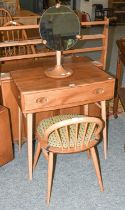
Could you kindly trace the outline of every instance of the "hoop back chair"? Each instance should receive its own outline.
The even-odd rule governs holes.
[[[33,45],[29,45],[25,46],[21,45],[22,46],[9,46],[2,48],[2,56],[8,57],[9,56],[23,55],[26,54],[35,53],[35,49]],[[21,41],[26,40],[28,39],[26,31],[23,29],[21,30],[11,30],[7,31],[9,30],[3,31],[1,32],[2,36],[2,41],[5,42],[9,42],[14,41],[18,42]],[[21,26],[21,24],[17,22],[11,21],[10,21],[6,23],[5,22],[4,27],[13,26]]]
[[[11,15],[8,10],[4,9],[5,8],[0,8],[0,26],[2,26],[6,23],[10,21],[12,21],[12,19]]]
[[[75,153],[90,150],[90,151],[96,172],[97,177],[101,192],[102,190],[103,192],[103,187],[102,180],[98,163],[98,161],[96,153],[95,148],[94,148],[99,141],[100,139],[100,135],[103,128],[103,121],[98,118],[91,117],[87,117],[80,115],[57,115],[57,116],[46,119],[41,121],[37,127],[37,131],[38,143],[34,160],[34,168],[35,168],[40,152],[41,148],[43,150],[44,154],[48,161],[48,187],[47,200],[47,204],[49,204],[50,200],[51,190],[52,184],[53,164],[53,160],[54,154],[62,153],[63,154]]]

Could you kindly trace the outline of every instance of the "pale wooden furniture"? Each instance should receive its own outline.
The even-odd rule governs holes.
[[[0,26],[2,26],[6,23],[10,21],[12,21],[12,17],[10,13],[8,13],[10,12],[3,8],[0,8]]]
[[[113,109],[114,117],[117,118],[118,116],[118,104],[119,100],[120,100],[125,111],[125,87],[122,83],[123,73],[124,75],[124,70],[123,66],[125,66],[125,46],[124,48],[125,40],[123,39],[121,39],[116,41],[118,49],[118,58],[117,62],[116,79],[117,80],[116,87],[114,101]]]
[[[69,54],[74,54],[88,52],[96,51],[101,52],[100,60],[98,61],[94,61],[89,59],[89,61],[92,65],[94,69],[94,65],[104,70],[105,69],[106,61],[107,46],[108,24],[108,20],[106,19],[105,21],[85,22],[81,23],[82,25],[87,26],[93,26],[100,25],[104,26],[104,29],[102,34],[90,35],[83,35],[80,39],[85,41],[88,40],[102,40],[102,46],[90,47],[85,48],[81,49],[74,49],[66,51],[63,52],[64,55]],[[44,60],[40,59],[36,62],[35,60],[31,61],[26,61],[26,60],[22,62],[16,61],[13,63],[12,62],[7,64],[7,61],[20,60],[28,58],[39,58],[49,56],[54,56],[56,52],[50,51],[40,51],[42,52],[37,52],[30,54],[1,57],[0,61],[4,61],[5,64],[1,66],[1,71],[3,72],[10,71],[16,68],[16,70],[23,69],[28,70],[36,67],[41,68],[39,67],[43,68],[44,64]],[[16,103],[15,104],[14,99],[12,96],[12,91],[10,91],[10,87],[12,83],[11,79],[7,80],[3,75],[2,80],[2,90],[4,97],[4,103],[6,106],[11,108],[12,117],[13,121],[13,126],[14,136],[18,137],[17,132],[18,134],[18,128],[15,129],[14,120],[14,115],[17,119],[16,113],[15,115],[15,110],[17,110]],[[15,41],[5,42],[0,43],[0,47],[2,48],[15,46],[24,46],[42,44],[42,40],[40,38],[38,39],[23,40],[18,42]],[[20,26],[16,26],[0,27],[0,31],[4,32],[5,31],[18,30],[22,30],[37,29],[40,27],[37,25],[22,25]],[[100,98],[102,107],[103,107],[102,112],[102,117],[105,121],[106,123],[106,112],[105,99]],[[8,93],[9,91],[9,96],[11,96],[13,101],[13,108],[10,102],[8,104]],[[89,101],[89,100],[84,103],[82,101],[81,105],[84,104],[88,104],[99,101],[98,99],[94,101]],[[105,156],[106,158],[106,136],[104,142],[104,146]],[[85,106],[85,113],[88,113],[88,106]],[[32,174],[31,169],[32,171],[31,162],[30,164],[30,174]],[[103,90],[99,90],[99,94],[103,94]],[[84,67],[84,63],[86,60],[84,57],[83,61]],[[46,63],[45,68],[50,64]],[[106,133],[106,127],[103,132]],[[107,101],[110,98],[106,98]],[[53,63],[51,63],[52,65],[53,67]],[[80,105],[79,103],[76,105]]]
[[[40,15],[28,10],[20,9],[19,8],[16,12],[16,14],[12,17],[14,21],[17,21],[23,24],[27,25],[31,24],[32,25],[33,24],[35,24],[33,25],[38,24],[40,17]]]
[[[0,166],[1,166],[7,163],[12,160],[13,160],[14,156],[13,156],[12,139],[11,131],[10,126],[10,121],[9,112],[7,108],[0,105]]]
[[[36,165],[37,161],[40,154],[40,150],[42,149],[46,155],[48,162],[48,185],[47,200],[47,204],[49,204],[50,200],[52,184],[53,174],[54,155],[59,153],[64,154],[69,154],[81,152],[86,151],[90,151],[93,162],[98,180],[101,192],[105,191],[104,190],[101,175],[97,157],[95,147],[98,142],[99,142],[100,138],[100,134],[102,130],[103,126],[103,122],[100,119],[92,117],[85,117],[81,115],[57,115],[57,116],[47,119],[44,120],[40,122],[37,128],[37,133],[38,143],[34,160],[34,168]]]
[[[102,33],[98,34],[94,34],[88,35],[90,34],[82,35],[80,38],[81,41],[93,41],[97,40],[101,41],[101,45],[100,46],[92,47],[87,47],[75,49],[68,50],[63,52],[64,55],[69,54],[73,54],[91,52],[100,52],[100,55],[99,60],[93,61],[93,63],[99,67],[104,70],[106,69],[106,58],[107,54],[108,36],[108,31],[109,21],[110,20],[106,19],[103,21],[84,22],[81,22],[81,26],[88,26],[86,27],[93,26],[102,26],[103,28]],[[1,58],[1,62],[3,59],[4,61],[11,60],[21,59],[28,58],[41,57],[48,56],[52,56],[56,54],[56,53],[52,51],[45,52],[40,51],[38,54],[38,52],[31,55],[27,55],[21,56],[21,57],[17,55],[16,57],[14,56],[7,58]],[[20,41],[19,43],[15,42],[4,43],[0,43],[0,47],[12,46],[27,45],[31,44],[35,45],[42,44],[42,41],[40,37],[37,39],[28,39],[28,41]],[[13,30],[35,30],[39,30],[39,25],[20,25],[22,26],[6,27],[8,28],[2,27],[1,26],[0,31]]]
[[[20,45],[18,46],[9,46],[2,48],[2,56],[5,57],[9,57],[18,55],[22,55],[35,53],[35,47],[32,45],[22,46],[24,45]],[[6,42],[8,43],[13,41],[17,43],[20,41],[26,40],[25,41],[28,39],[27,34],[25,30],[26,29],[21,29],[23,30],[6,30],[1,32],[1,37],[2,41],[6,43]],[[21,24],[17,22],[11,21],[10,21],[6,23],[5,22],[4,27],[8,28],[10,26],[21,26]]]
[[[113,97],[114,91],[114,83],[115,81],[113,77],[101,70],[92,63],[90,59],[81,57],[70,57],[64,57],[64,63],[65,67],[71,68],[74,72],[72,76],[68,78],[62,79],[56,79],[49,78],[45,76],[44,72],[47,68],[52,66],[55,64],[55,60],[53,58],[41,59],[41,66],[39,62],[40,61],[36,61],[35,65],[28,69],[16,71],[12,71],[11,74],[13,81],[11,84],[12,91],[16,99],[19,106],[20,106],[21,110],[26,117],[27,121],[27,127],[28,149],[28,156],[29,174],[29,178],[32,179],[32,146],[33,124],[33,114],[39,112],[43,111],[54,110],[82,105],[107,100]],[[104,144],[105,145],[107,144],[105,141],[107,139],[104,139]],[[105,150],[106,146],[104,146]]]

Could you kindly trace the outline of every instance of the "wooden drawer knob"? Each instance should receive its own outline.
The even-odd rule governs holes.
[[[43,103],[48,102],[48,98],[42,97],[36,99],[36,103]]]
[[[100,94],[104,93],[104,89],[102,88],[98,88],[95,90],[95,94]]]
[[[69,87],[73,88],[76,87],[76,84],[72,83],[68,85],[70,86]]]

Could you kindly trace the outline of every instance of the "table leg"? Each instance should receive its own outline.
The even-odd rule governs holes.
[[[102,118],[104,121],[105,125],[103,131],[103,135],[104,149],[104,156],[106,160],[107,156],[107,129],[106,114],[106,101],[101,101],[101,112]]]
[[[116,79],[115,95],[114,97],[113,112],[115,118],[119,117],[118,116],[118,108],[119,96],[118,92],[120,88],[121,84],[122,70],[122,64],[119,57],[118,56],[117,64]]]
[[[27,134],[28,148],[28,162],[29,176],[29,180],[32,180],[32,166],[33,168],[32,163],[32,155],[33,151],[32,144],[33,140],[32,142],[33,138],[33,114],[31,113],[29,114],[27,114]]]
[[[22,113],[20,107],[18,107],[19,117],[19,153],[21,153],[22,141]]]

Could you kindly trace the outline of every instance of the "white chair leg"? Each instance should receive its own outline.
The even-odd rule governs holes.
[[[52,183],[53,167],[53,153],[51,152],[49,152],[48,168],[48,186],[47,199],[47,204],[49,205],[51,193]]]
[[[98,180],[98,181],[100,188],[101,192],[105,191],[104,190],[103,183],[102,184],[102,179],[99,166],[97,157],[96,152],[94,147],[93,146],[90,150],[92,158],[96,173]]]
[[[35,169],[37,163],[40,153],[41,149],[40,142],[38,142],[37,147],[35,154],[34,159],[33,169]]]

